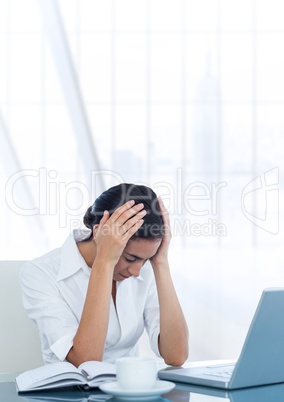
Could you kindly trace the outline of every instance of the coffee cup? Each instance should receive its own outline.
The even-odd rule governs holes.
[[[125,390],[142,391],[148,390],[153,388],[156,382],[157,378],[157,367],[155,359],[151,358],[129,357],[125,357],[116,359],[116,375],[118,384],[120,388]]]

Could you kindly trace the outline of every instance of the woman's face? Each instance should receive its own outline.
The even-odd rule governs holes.
[[[129,240],[119,260],[114,269],[113,279],[116,281],[122,281],[132,276],[137,277],[139,276],[142,267],[148,259],[152,258],[156,254],[159,247],[161,243],[161,239],[144,239],[138,238]]]

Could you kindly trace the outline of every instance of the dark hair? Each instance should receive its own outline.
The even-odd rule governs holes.
[[[101,194],[95,201],[93,205],[89,207],[84,216],[84,222],[85,226],[92,230],[94,225],[99,224],[105,210],[106,210],[111,214],[120,206],[130,200],[134,200],[136,204],[143,203],[147,214],[143,217],[144,221],[143,224],[132,237],[148,239],[161,239],[164,235],[164,225],[160,207],[158,201],[157,196],[153,190],[147,186],[125,183],[121,184],[110,188]],[[85,240],[92,238],[92,233],[91,236]]]

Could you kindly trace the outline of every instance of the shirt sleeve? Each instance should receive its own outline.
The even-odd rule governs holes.
[[[41,267],[36,265],[32,262],[26,262],[23,266],[20,272],[20,282],[22,293],[23,304],[29,317],[37,324],[41,342],[43,357],[45,363],[50,363],[58,360],[63,361],[68,353],[73,344],[73,340],[76,334],[78,326],[78,322],[76,318],[66,302],[61,295],[55,279],[50,275]],[[55,356],[51,356],[50,349]]]
[[[151,347],[154,353],[159,357],[161,357],[158,345],[158,341],[160,332],[160,318],[159,305],[157,291],[155,282],[154,277],[152,277],[145,306],[144,313],[144,321],[146,330],[148,334]]]

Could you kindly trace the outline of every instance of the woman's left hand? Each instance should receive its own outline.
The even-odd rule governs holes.
[[[162,217],[164,224],[164,236],[159,247],[157,252],[154,257],[152,257],[150,261],[153,266],[161,265],[165,263],[168,259],[168,250],[172,235],[171,233],[170,224],[169,214],[163,203],[162,199],[158,196],[158,200],[162,215]]]

